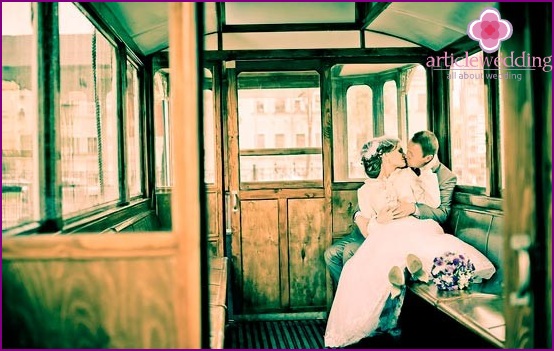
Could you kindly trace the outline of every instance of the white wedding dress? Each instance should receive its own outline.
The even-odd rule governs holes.
[[[393,205],[399,200],[424,203],[436,208],[440,203],[440,194],[436,174],[429,171],[418,177],[409,169],[398,169],[385,180],[377,179],[368,179],[358,192],[358,201],[363,215],[370,220],[368,227],[368,236],[352,258],[348,260],[343,269],[328,320],[325,336],[325,347],[341,347],[352,344],[366,337],[395,329],[404,294],[386,302],[391,294],[391,284],[387,276],[393,266],[406,267],[406,256],[411,253],[421,258],[424,267],[429,271],[433,258],[444,253],[449,245],[449,240],[440,240],[446,236],[438,223],[432,220],[423,220],[410,216],[383,224],[376,222],[377,213],[385,206]]]

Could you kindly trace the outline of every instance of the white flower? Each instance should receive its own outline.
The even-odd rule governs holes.
[[[462,289],[469,286],[471,276],[467,274],[461,274],[459,277],[458,284],[460,289]]]

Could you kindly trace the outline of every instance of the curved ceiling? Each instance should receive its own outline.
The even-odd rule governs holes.
[[[418,3],[399,2],[385,3],[358,3],[352,2],[316,3],[306,2],[302,3],[286,2],[278,3],[222,2],[218,3],[208,2],[205,7],[206,50],[255,50],[305,48],[421,47],[438,51],[465,37],[467,24],[477,18],[485,7],[494,7],[497,3],[487,2],[472,2],[464,3],[450,2]],[[168,45],[168,19],[169,3],[105,2],[89,3],[107,23],[123,34],[123,39],[130,42],[131,46],[145,56],[165,49]],[[218,49],[218,42],[224,46]]]

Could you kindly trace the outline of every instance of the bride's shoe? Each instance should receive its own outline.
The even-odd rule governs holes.
[[[427,272],[423,268],[422,262],[419,257],[413,254],[408,254],[407,259],[407,268],[411,275],[414,281],[418,280],[427,283],[429,280],[429,276]]]
[[[405,284],[405,278],[403,270],[399,267],[397,266],[393,266],[389,272],[388,277],[391,284],[391,298],[393,299],[398,296],[401,292],[403,287]]]

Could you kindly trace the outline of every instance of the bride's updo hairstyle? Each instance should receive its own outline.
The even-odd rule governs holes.
[[[398,138],[383,136],[381,137],[375,138],[363,145],[361,152],[361,163],[364,167],[365,172],[369,178],[377,178],[381,170],[382,160],[382,155],[390,152],[395,149],[400,141]]]

